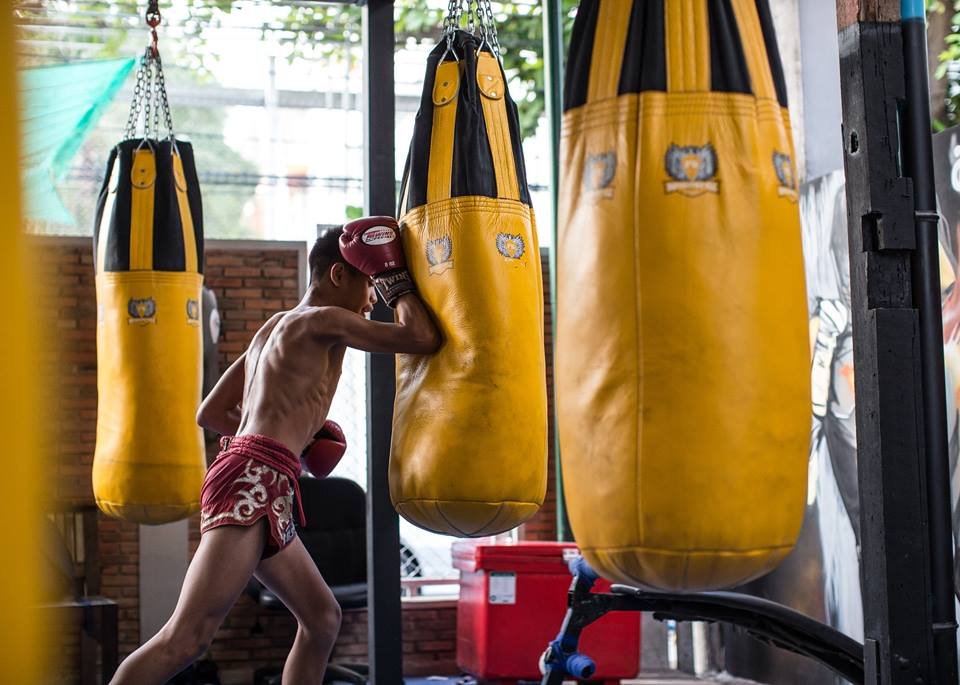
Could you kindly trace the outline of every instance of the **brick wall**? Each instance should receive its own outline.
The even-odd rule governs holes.
[[[553,316],[551,298],[549,252],[544,248],[541,252],[541,257],[544,286],[544,318],[546,365],[546,375],[548,406],[548,479],[547,490],[543,505],[539,511],[521,527],[520,534],[521,539],[550,541],[557,540],[557,506],[555,480],[556,467],[555,463],[554,415],[553,358]]]
[[[38,275],[48,287],[37,311],[47,329],[55,331],[60,344],[44,351],[42,373],[55,377],[60,385],[46,405],[51,408],[49,439],[53,460],[50,482],[50,497],[60,504],[92,504],[91,473],[95,438],[96,400],[95,297],[91,248],[89,239],[37,238]],[[301,272],[300,251],[289,246],[278,249],[267,242],[243,245],[230,241],[208,241],[206,253],[206,282],[217,295],[223,327],[219,348],[221,368],[226,368],[245,348],[257,328],[272,312],[294,305],[299,297]],[[280,663],[290,647],[296,626],[291,616],[262,610],[249,598],[243,596],[229,615],[210,650],[227,682],[249,682],[249,673],[259,666]],[[98,518],[103,594],[119,602],[120,657],[128,655],[139,643],[139,541],[137,525],[102,517]],[[404,640],[405,670],[410,674],[456,674],[455,655],[456,610],[454,606],[404,605]],[[366,612],[346,613],[333,658],[344,661],[364,660],[366,653]],[[64,621],[59,650],[64,664],[55,682],[76,683],[77,619],[70,617]],[[199,540],[197,517],[190,521],[191,553]]]

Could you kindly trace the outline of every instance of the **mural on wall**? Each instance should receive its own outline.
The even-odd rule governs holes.
[[[816,501],[826,619],[828,623],[858,640],[863,640],[863,626],[859,568],[859,549],[860,533],[853,367],[853,347],[845,188],[843,171],[836,171],[804,185],[801,196],[801,212],[806,271],[812,354],[811,375],[812,422],[810,463],[809,498]]]
[[[960,259],[960,127],[955,127],[934,136],[934,154],[938,201],[943,219],[939,225],[941,288],[943,307],[944,353],[947,395],[947,413],[950,459],[951,487],[955,558],[960,558],[960,472],[957,465],[960,452],[960,293],[957,282],[958,263]],[[960,574],[955,563],[954,578],[956,591],[960,596]]]
[[[812,364],[811,369],[813,427],[811,445],[811,490],[817,500],[827,620],[856,639],[862,639],[862,613],[859,568],[860,533],[852,342],[844,176],[839,170],[804,185],[801,206],[811,323]],[[940,224],[940,263],[952,500],[955,546],[960,551],[960,470],[957,463],[960,452],[960,291],[957,284],[957,270],[960,259],[960,127],[933,136],[938,199],[943,219]],[[955,583],[960,593],[960,577],[955,570]]]

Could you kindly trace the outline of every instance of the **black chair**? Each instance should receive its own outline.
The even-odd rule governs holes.
[[[363,490],[356,482],[341,478],[317,479],[303,476],[299,481],[303,507],[307,523],[305,527],[298,526],[298,534],[317,566],[344,612],[367,608],[366,531],[366,498]],[[365,683],[368,666],[364,664],[332,664],[327,669],[326,682],[343,681],[354,683]],[[287,610],[279,598],[256,580],[252,580],[246,591],[263,607],[270,610]],[[279,675],[263,673],[261,683],[271,685],[274,677],[279,684]]]

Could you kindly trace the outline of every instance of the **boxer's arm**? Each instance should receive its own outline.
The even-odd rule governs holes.
[[[220,434],[230,436],[235,435],[240,423],[241,417],[240,405],[242,401],[245,378],[244,368],[247,354],[243,353],[233,362],[201,404],[197,413],[197,422],[200,426]]]
[[[384,353],[431,354],[437,351],[443,342],[441,334],[427,308],[416,294],[408,293],[399,297],[395,303],[396,321],[392,323],[373,321],[353,312],[337,307],[326,307],[319,318],[317,334],[322,338],[367,352]]]

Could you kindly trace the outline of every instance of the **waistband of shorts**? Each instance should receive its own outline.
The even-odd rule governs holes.
[[[222,436],[220,440],[220,449],[222,453],[228,450],[246,450],[263,454],[289,462],[292,467],[299,471],[300,459],[284,444],[270,437],[258,434],[246,434],[237,436]]]

